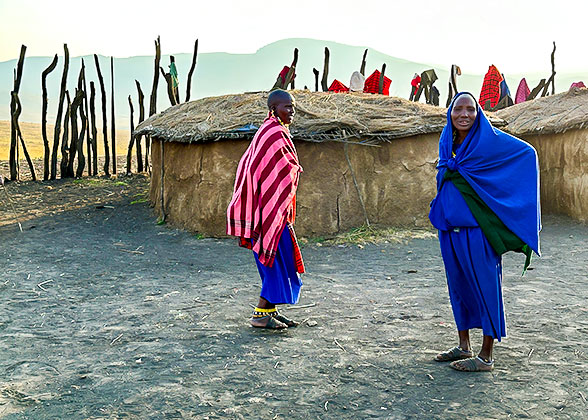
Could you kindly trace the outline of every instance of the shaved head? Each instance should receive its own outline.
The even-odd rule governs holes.
[[[280,89],[276,89],[269,94],[267,102],[268,109],[275,110],[276,106],[281,103],[293,102],[293,97],[289,93],[285,91]]]

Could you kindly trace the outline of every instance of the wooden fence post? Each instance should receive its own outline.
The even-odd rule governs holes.
[[[13,91],[12,94],[12,98],[15,104],[15,111],[12,116],[12,120],[14,124],[17,135],[21,143],[25,157],[29,166],[30,171],[33,182],[37,180],[35,171],[34,166],[31,159],[26,147],[18,121],[18,119],[22,111],[22,107],[17,93]]]
[[[69,147],[69,159],[67,163],[67,177],[74,177],[74,164],[76,156],[80,149],[78,145],[79,139],[80,134],[78,130],[78,110],[82,104],[84,94],[82,90],[76,88],[74,99],[72,102],[70,112],[71,136]]]
[[[84,114],[86,119],[86,123],[85,125],[86,129],[87,161],[88,171],[88,175],[91,176],[92,174],[92,143],[96,140],[90,137],[90,124],[88,123],[89,115],[88,93],[86,81],[85,68],[85,63],[82,57],[82,82],[83,86],[81,86],[84,92]],[[82,121],[83,126],[85,121]]]
[[[69,141],[69,129],[71,110],[71,101],[69,91],[66,91],[67,106],[64,121],[64,127],[63,136],[61,142],[61,149],[62,157],[60,165],[60,175],[62,179],[67,177],[67,170],[69,159],[69,153],[68,149]]]
[[[361,65],[360,67],[360,71],[361,75],[365,76],[366,59],[368,51],[368,49],[365,49],[362,59]]]
[[[380,74],[379,83],[378,92],[380,95],[383,94],[384,77],[385,77],[386,64],[385,63],[382,65],[382,69]]]
[[[17,119],[20,112],[16,114],[17,105],[15,100],[19,98],[12,93],[18,94],[22,77],[26,47],[25,45],[21,45],[21,50],[14,77],[14,82],[13,89],[11,93],[11,103],[10,107],[11,113],[11,139],[9,157],[10,176],[12,181],[18,179],[18,136],[17,127],[18,121],[12,116],[17,115]]]
[[[97,156],[97,133],[95,111],[95,94],[96,94],[94,81],[90,81],[90,101],[89,105],[90,109],[90,122],[92,141],[92,162],[93,174],[94,176],[98,175]],[[88,164],[90,165],[90,161]]]
[[[105,160],[103,168],[105,173],[106,178],[110,176],[110,154],[108,140],[107,116],[106,113],[106,95],[103,77],[100,68],[98,57],[95,53],[94,55],[94,59],[101,90],[101,98],[102,120],[102,124],[103,138],[105,154]]]
[[[160,38],[159,35],[155,41],[155,46],[156,52],[154,62],[154,75],[152,89],[150,97],[149,117],[156,113],[157,94],[157,90],[159,78],[159,71],[161,56],[161,49]],[[149,159],[150,149],[150,144],[151,140],[150,136],[146,136],[145,166],[145,170],[146,170],[150,173]]]
[[[328,91],[328,86],[327,82],[328,78],[329,66],[330,51],[329,51],[328,47],[325,47],[324,54],[324,63],[323,74],[321,82],[321,87],[324,92]]]
[[[139,119],[138,123],[140,124],[144,119],[145,114],[144,105],[144,95],[141,88],[139,81],[135,80],[137,88],[138,96],[139,115]],[[141,137],[143,136],[138,136],[136,140],[137,169],[138,172],[143,172],[142,148],[141,147]]]
[[[162,67],[160,67],[160,70],[163,77],[166,82],[167,86],[168,99],[169,99],[171,106],[173,106],[177,104],[172,85],[172,78],[170,73],[166,73]]]
[[[69,67],[69,51],[66,43],[64,45],[64,66],[62,75],[59,100],[56,121],[54,129],[54,135],[51,160],[51,172],[50,177],[53,181],[57,176],[57,164],[60,138],[64,103],[66,95],[67,76]],[[67,123],[64,125],[67,127]]]
[[[185,102],[188,102],[190,98],[191,94],[191,86],[192,78],[195,68],[197,60],[198,46],[198,39],[196,39],[194,47],[194,49],[191,66],[187,77],[187,81],[186,98]]]
[[[313,68],[313,70],[315,81],[315,92],[318,92],[318,85],[319,71],[315,68]]]
[[[128,101],[130,109],[130,137],[128,149],[127,154],[127,162],[126,173],[128,176],[131,172],[132,155],[132,151],[134,140],[133,134],[134,128],[134,111],[132,102],[131,95],[128,96]]]
[[[47,133],[47,115],[48,99],[46,81],[47,76],[55,69],[58,61],[58,57],[56,53],[50,65],[42,72],[41,80],[42,90],[42,114],[41,125],[42,137],[44,145],[44,171],[43,180],[48,180],[50,172],[50,148]]]
[[[111,130],[112,152],[112,170],[113,175],[116,175],[117,171],[116,141],[115,118],[115,106],[114,83],[114,72],[113,57],[111,56],[110,64],[111,80]]]

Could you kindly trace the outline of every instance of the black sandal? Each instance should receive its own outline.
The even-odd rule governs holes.
[[[299,323],[284,316],[277,312],[276,313],[273,317],[275,319],[286,325],[288,326],[286,327],[292,328],[296,327],[300,324]]]
[[[288,325],[280,321],[275,319],[272,315],[267,315],[263,317],[257,317],[253,319],[258,320],[260,320],[265,318],[269,318],[266,324],[264,325],[255,325],[251,323],[252,327],[256,328],[271,329],[283,329],[288,328]]]

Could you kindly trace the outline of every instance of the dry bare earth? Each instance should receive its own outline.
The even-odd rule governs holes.
[[[24,141],[31,158],[42,158],[44,153],[44,148],[41,130],[41,124],[28,122],[19,122]],[[0,159],[8,159],[10,143],[10,121],[0,120]],[[116,132],[116,142],[117,154],[126,156],[128,146],[130,137],[130,129],[118,129]],[[98,130],[98,155],[104,155],[102,129],[101,124]],[[51,149],[53,143],[54,129],[54,124],[47,124],[47,135]],[[21,150],[21,156],[23,160],[21,166],[24,170],[26,166],[26,161],[24,161],[24,155]],[[109,146],[111,143],[111,133],[109,127],[108,135],[109,141]],[[84,142],[84,154],[86,149]],[[63,136],[63,128],[61,134]]]
[[[505,259],[505,299],[509,337],[496,347],[497,368],[492,374],[463,374],[431,361],[435,352],[455,344],[455,335],[437,240],[420,238],[406,243],[371,244],[364,247],[306,245],[303,250],[308,268],[301,304],[286,310],[287,314],[305,322],[300,328],[278,332],[248,328],[249,305],[259,292],[259,281],[250,252],[237,248],[234,240],[203,238],[165,226],[158,226],[149,206],[140,200],[147,187],[147,178],[135,176],[109,180],[9,184],[8,189],[24,227],[23,233],[11,222],[4,195],[0,202],[0,265],[2,272],[0,318],[0,416],[9,419],[153,419],[170,418],[223,419],[257,418],[284,419],[420,419],[489,418],[578,419],[586,416],[588,358],[585,347],[588,337],[587,227],[562,219],[548,218],[543,235],[543,258],[534,261],[532,270],[521,280],[522,257],[509,254]]]

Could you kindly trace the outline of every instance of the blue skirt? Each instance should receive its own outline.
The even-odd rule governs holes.
[[[457,328],[459,331],[475,328],[481,328],[484,335],[490,336],[499,341],[506,336],[506,329],[502,291],[502,269],[501,256],[496,253],[479,227],[462,227],[454,230],[439,231],[440,245],[445,267],[450,299]]]
[[[289,229],[285,226],[280,237],[275,259],[271,267],[264,266],[259,260],[257,253],[253,252],[257,266],[262,282],[262,286],[260,296],[273,304],[296,304],[299,299],[300,291],[302,284],[299,274],[296,269],[294,258],[292,239]]]

